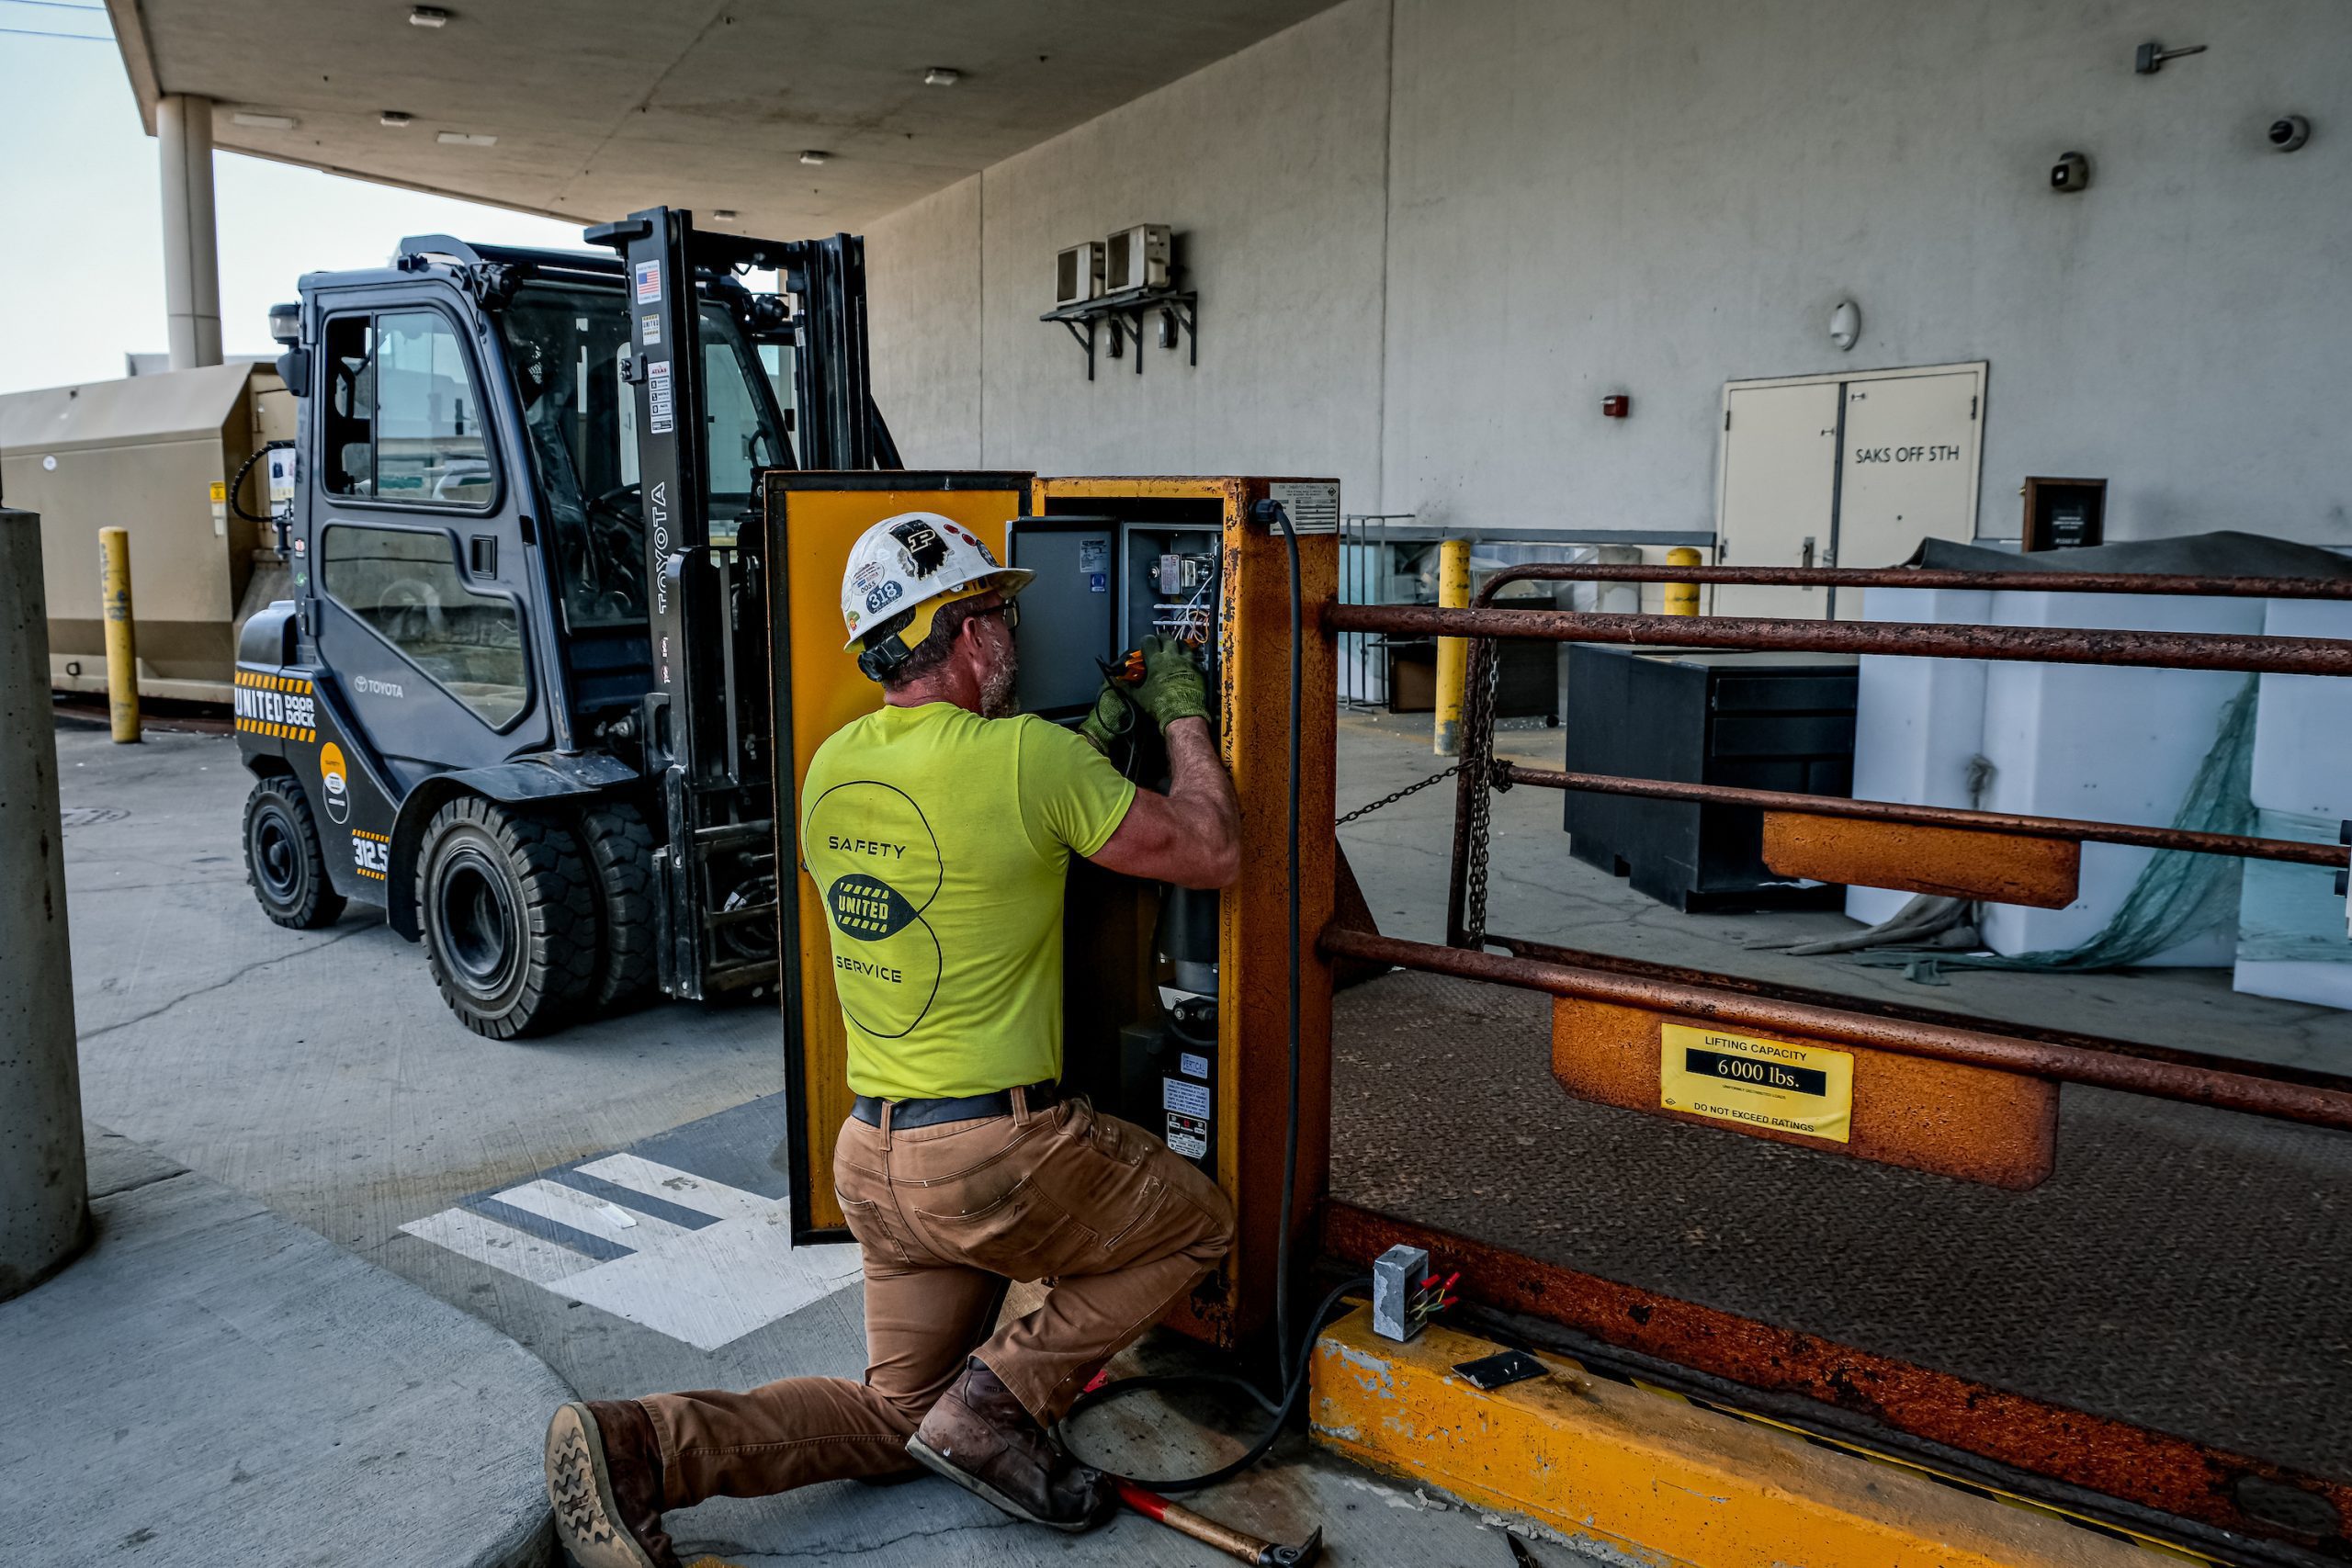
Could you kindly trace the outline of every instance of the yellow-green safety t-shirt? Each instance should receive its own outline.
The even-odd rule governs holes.
[[[1059,1077],[1062,1065],[1063,909],[1069,856],[1097,853],[1124,820],[1136,789],[1076,733],[1030,715],[993,721],[944,702],[911,707],[889,706],[849,723],[818,748],[802,789],[802,862],[823,900],[848,1043],[848,1082],[857,1093],[897,1100],[979,1094]]]

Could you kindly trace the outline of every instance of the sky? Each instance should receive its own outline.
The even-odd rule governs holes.
[[[0,101],[9,110],[0,128],[0,210],[10,214],[12,236],[0,249],[0,299],[10,304],[0,345],[0,392],[121,377],[127,353],[166,349],[157,143],[146,134],[105,12],[96,0],[0,0]],[[268,306],[297,297],[296,279],[308,271],[381,265],[403,235],[444,232],[480,242],[581,248],[579,226],[481,205],[420,194],[219,151],[214,160],[224,352],[275,355],[266,324]]]

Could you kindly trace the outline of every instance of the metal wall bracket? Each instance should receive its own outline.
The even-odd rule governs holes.
[[[1146,320],[1157,312],[1160,347],[1173,349],[1180,335],[1188,346],[1188,365],[1197,367],[1197,292],[1166,288],[1130,290],[1064,307],[1040,316],[1041,321],[1062,323],[1085,354],[1088,380],[1096,378],[1096,323],[1107,323],[1110,329],[1109,358],[1125,357],[1128,344],[1133,343],[1135,373],[1142,374]]]

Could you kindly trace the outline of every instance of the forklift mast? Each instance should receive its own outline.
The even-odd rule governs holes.
[[[754,526],[718,541],[711,526],[701,307],[710,293],[741,293],[738,272],[774,267],[799,307],[788,319],[775,296],[742,298],[743,328],[752,340],[793,346],[797,424],[786,467],[841,471],[899,466],[897,449],[870,393],[863,240],[851,234],[792,243],[696,232],[687,211],[659,207],[587,231],[585,237],[623,255],[631,348],[625,377],[634,389],[653,675],[639,723],[646,773],[659,781],[666,841],[654,859],[662,924],[661,988],[688,999],[775,981],[775,955],[759,953],[759,938],[775,930],[778,883],[790,881],[774,811],[769,757],[761,739],[772,722],[766,690],[767,542]],[[715,897],[707,872],[713,855],[765,861],[764,896]]]

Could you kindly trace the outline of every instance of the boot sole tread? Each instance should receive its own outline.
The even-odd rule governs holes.
[[[548,1495],[560,1544],[582,1568],[659,1568],[616,1517],[617,1509],[596,1423],[583,1404],[572,1401],[560,1407],[550,1421],[546,1438],[545,1467]]]

